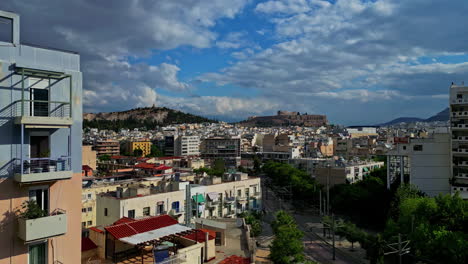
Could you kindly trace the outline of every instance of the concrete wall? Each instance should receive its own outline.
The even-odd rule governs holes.
[[[96,162],[97,156],[97,152],[93,150],[92,151],[92,146],[88,145],[90,146],[83,146],[82,149],[82,164],[90,166],[93,170],[95,170],[97,169]]]

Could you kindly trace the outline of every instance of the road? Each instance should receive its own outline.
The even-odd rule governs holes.
[[[336,252],[336,260],[332,260],[332,247],[324,241],[317,235],[313,232],[310,232],[310,227],[321,228],[320,218],[309,215],[302,215],[291,212],[294,210],[289,210],[289,205],[276,196],[273,192],[266,187],[262,177],[262,189],[263,195],[262,197],[264,209],[266,213],[265,217],[264,228],[269,228],[269,223],[273,220],[275,212],[281,209],[286,210],[294,216],[299,227],[304,233],[303,241],[305,249],[306,256],[319,263],[351,264],[365,263],[345,255],[339,251]],[[266,246],[272,239],[272,233],[271,228],[266,230],[265,230],[259,238],[260,245]]]

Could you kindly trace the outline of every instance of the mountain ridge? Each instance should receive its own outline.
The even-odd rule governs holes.
[[[449,109],[447,106],[447,108],[428,118],[408,117],[401,117],[397,118],[385,123],[379,124],[376,126],[385,126],[397,124],[402,123],[427,122],[434,122],[439,121],[444,122],[449,120]]]

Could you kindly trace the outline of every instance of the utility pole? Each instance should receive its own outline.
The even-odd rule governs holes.
[[[330,164],[327,164],[328,171],[327,180],[327,211],[326,211],[328,216],[329,214],[330,216],[330,198],[329,193],[330,185],[329,187],[330,182],[330,178],[331,166]]]
[[[400,232],[399,234],[398,232],[398,242],[396,243],[387,244],[386,246],[390,248],[392,250],[388,252],[385,252],[384,255],[387,255],[394,254],[398,253],[399,257],[399,264],[402,264],[402,256],[409,253],[410,251],[410,247],[408,246],[410,242],[410,240],[408,240],[402,241]]]
[[[319,211],[320,211],[319,215],[322,216],[322,193],[320,189],[319,192]]]
[[[323,229],[325,230],[326,225],[332,232],[332,259],[335,260],[336,260],[336,255],[335,238],[335,233],[337,228],[342,227],[342,225],[338,225],[335,220],[334,214],[332,214],[331,224],[323,222]]]

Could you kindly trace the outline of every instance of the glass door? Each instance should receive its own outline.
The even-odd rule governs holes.
[[[47,242],[43,242],[45,243],[41,243],[32,245],[29,246],[29,264],[46,264],[47,260],[46,252],[47,246]]]
[[[48,188],[39,188],[35,189],[30,189],[29,192],[29,200],[31,201],[35,201],[39,206],[39,207],[47,213],[49,212],[49,195]]]
[[[48,116],[49,114],[49,106],[48,102],[49,100],[49,90],[45,89],[31,88],[31,100],[32,105],[30,114],[33,116]]]

